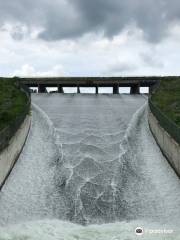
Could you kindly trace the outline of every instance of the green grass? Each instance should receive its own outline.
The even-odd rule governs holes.
[[[0,78],[0,130],[4,128],[9,124],[23,111],[25,106],[26,106],[28,99],[25,93],[18,89],[17,85],[17,81],[14,79],[6,79]]]
[[[171,78],[162,80],[159,87],[153,95],[152,98],[153,103],[158,107],[159,107],[162,112],[177,125],[180,127],[180,78],[172,79],[174,78]]]

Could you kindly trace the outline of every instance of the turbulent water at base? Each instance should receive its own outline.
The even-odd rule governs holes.
[[[145,97],[141,96],[116,95],[82,95],[36,94],[32,96],[33,105],[32,110],[32,126],[26,144],[20,157],[0,194],[0,239],[12,239],[85,240],[127,240],[139,238],[134,233],[136,227],[143,227],[145,232],[143,239],[180,239],[180,181],[161,153],[150,132],[147,120],[147,106]],[[151,229],[168,230],[174,230],[171,234],[154,234]]]

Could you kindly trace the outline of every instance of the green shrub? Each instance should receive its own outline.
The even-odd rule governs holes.
[[[26,106],[28,99],[25,93],[18,88],[18,84],[16,79],[8,79],[0,78],[0,130],[5,127],[9,124],[23,111],[25,106]]]
[[[179,127],[180,125],[180,78],[172,79],[174,78],[171,78],[167,79],[161,80],[160,86],[152,97],[152,100],[156,106],[160,108],[163,113],[170,119],[175,122]]]

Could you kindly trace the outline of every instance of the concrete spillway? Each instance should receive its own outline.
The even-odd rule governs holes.
[[[22,154],[0,194],[0,239],[86,239],[90,240],[135,239],[134,229],[139,226],[149,229],[174,229],[174,235],[159,235],[157,239],[179,239],[180,215],[180,185],[179,180],[162,155],[149,130],[147,120],[147,108],[145,98],[141,96],[111,95],[53,95],[43,94],[32,96],[33,108],[32,113],[33,117],[32,126],[27,142]],[[154,235],[146,233],[145,239],[154,239]]]

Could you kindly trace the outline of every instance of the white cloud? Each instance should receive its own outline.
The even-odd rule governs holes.
[[[179,67],[180,57],[179,53],[180,49],[179,41],[180,39],[180,28],[178,25],[171,30],[171,35],[160,43],[156,44],[149,43],[144,40],[141,32],[134,26],[130,26],[117,36],[110,39],[105,37],[101,34],[86,34],[81,38],[74,40],[67,40],[52,42],[46,42],[30,36],[27,36],[20,41],[14,40],[11,36],[11,32],[4,31],[0,31],[0,75],[3,76],[25,75],[32,76],[80,76],[127,75],[179,75],[180,73]]]
[[[57,65],[55,66],[51,69],[47,71],[36,71],[34,67],[29,65],[30,64],[26,64],[22,66],[21,69],[14,71],[13,76],[26,77],[36,77],[34,76],[43,77],[49,77],[64,76],[65,74],[64,75],[64,70],[62,65]]]

